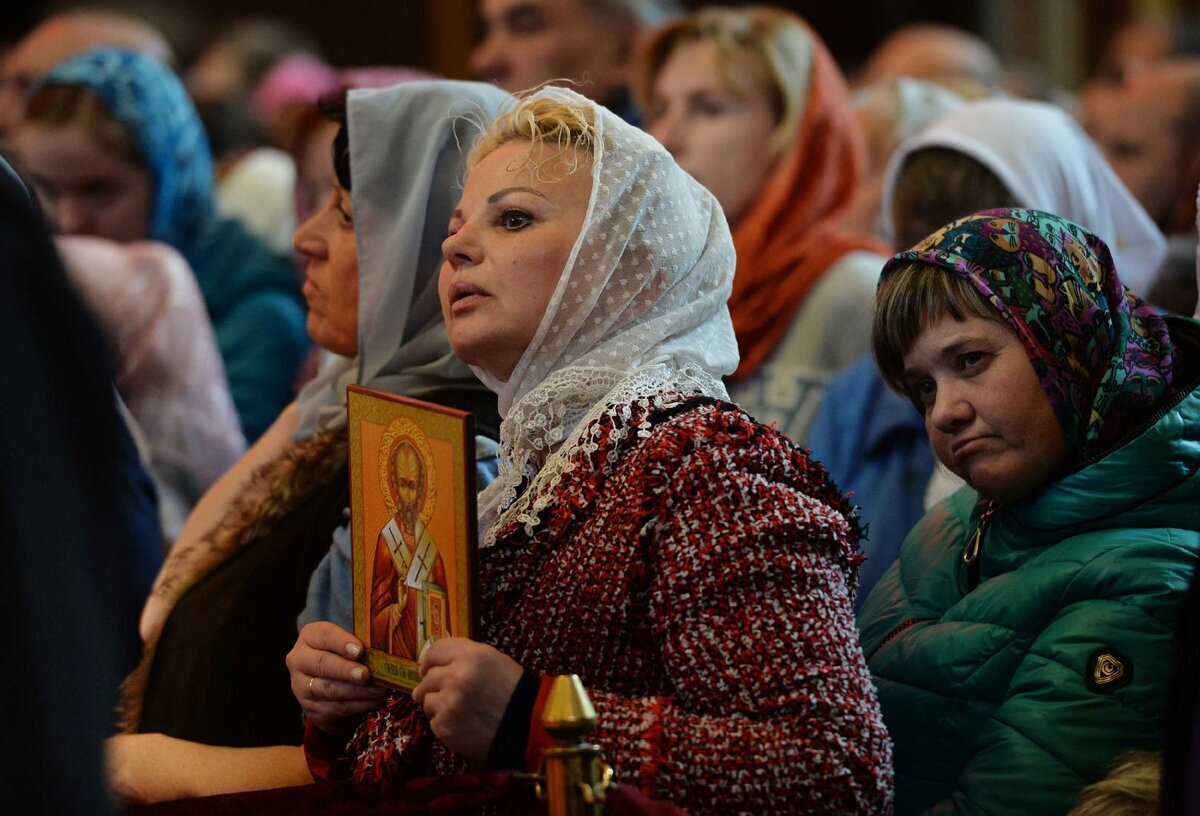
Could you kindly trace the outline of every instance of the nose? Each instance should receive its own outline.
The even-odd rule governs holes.
[[[321,215],[321,209],[307,218],[295,231],[293,237],[293,246],[298,253],[306,257],[314,259],[325,259],[328,254],[328,246],[317,227],[317,220]]]
[[[443,240],[442,249],[445,260],[455,271],[461,267],[478,264],[482,256],[482,248],[475,236],[472,227],[467,223]]]
[[[63,234],[70,235],[86,235],[91,234],[90,226],[91,221],[87,207],[70,194],[61,194],[54,199],[52,207],[53,220],[58,231]]]
[[[504,56],[504,48],[497,35],[488,33],[484,38],[471,52],[469,60],[471,71],[478,78],[482,80],[502,80],[506,72],[506,60]]]
[[[974,411],[966,388],[954,380],[937,383],[934,399],[927,411],[927,423],[939,432],[948,434],[956,432],[969,424],[974,417]]]
[[[647,129],[651,136],[658,140],[669,153],[678,160],[683,148],[682,134],[684,129],[680,127],[679,117],[674,113],[667,110],[654,118],[654,119]]]

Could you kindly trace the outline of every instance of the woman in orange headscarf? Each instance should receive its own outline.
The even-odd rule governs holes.
[[[883,260],[882,249],[867,236],[850,233],[843,225],[864,169],[863,143],[844,79],[820,38],[797,16],[775,7],[709,8],[673,22],[655,32],[642,49],[635,84],[649,130],[695,178],[716,195],[732,227],[738,260],[730,307],[742,360],[727,384],[732,398],[760,421],[777,422],[780,429],[802,444],[827,378],[867,350],[872,296]]]

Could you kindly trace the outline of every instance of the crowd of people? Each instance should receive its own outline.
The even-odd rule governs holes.
[[[23,352],[8,374],[0,514],[16,579],[7,596],[10,641],[38,659],[35,671],[9,676],[20,727],[1,741],[45,812],[84,813],[272,789],[356,785],[386,793],[416,780],[538,770],[549,737],[541,720],[555,676],[577,674],[598,712],[595,740],[624,788],[670,812],[873,814],[1200,814],[1200,585],[1200,303],[1200,60],[1187,38],[1136,20],[1120,30],[1084,87],[1036,97],[978,35],[932,22],[901,27],[850,73],[806,20],[772,5],[683,9],[670,0],[479,0],[483,31],[464,82],[407,66],[331,66],[313,39],[276,20],[240,20],[187,65],[151,22],[107,11],[58,12],[9,46],[0,63],[0,238],[7,249],[0,323]],[[412,594],[396,570],[375,576],[389,602],[361,629],[351,539],[347,386],[417,398],[473,414],[476,438],[478,627],[474,638],[432,637],[419,651],[420,683],[409,693],[374,681],[366,655],[394,635]],[[47,692],[78,697],[74,717],[47,703]],[[81,659],[89,662],[87,693],[68,690]]]

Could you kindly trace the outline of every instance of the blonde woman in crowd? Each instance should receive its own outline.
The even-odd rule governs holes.
[[[646,127],[687,171],[714,194],[730,223],[737,253],[737,269],[729,302],[741,360],[728,382],[731,397],[759,421],[776,422],[781,430],[803,445],[826,379],[867,351],[870,299],[883,259],[881,246],[865,232],[855,232],[846,224],[866,165],[862,136],[843,77],[819,37],[799,17],[777,8],[752,7],[736,9],[706,9],[669,24],[652,35],[643,49],[634,87],[646,114]]]
[[[890,751],[854,633],[849,601],[855,580],[858,531],[847,502],[803,450],[729,401],[721,378],[737,365],[736,343],[725,303],[734,277],[733,242],[717,200],[683,171],[657,141],[572,91],[546,88],[497,119],[474,150],[460,203],[450,221],[440,288],[452,348],[498,396],[502,416],[499,477],[479,495],[481,624],[478,641],[448,637],[428,648],[414,693],[390,693],[382,705],[362,663],[363,643],[331,623],[308,624],[289,657],[293,691],[308,713],[307,756],[316,776],[388,783],[482,767],[532,769],[547,738],[539,720],[551,679],[562,672],[579,674],[599,713],[595,738],[624,784],[695,813],[887,813],[890,806]]]

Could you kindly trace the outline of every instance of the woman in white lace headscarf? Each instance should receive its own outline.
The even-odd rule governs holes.
[[[546,738],[539,719],[551,678],[567,672],[580,675],[600,715],[594,737],[624,783],[695,813],[770,812],[874,813],[887,811],[891,797],[890,748],[854,631],[849,601],[856,577],[858,527],[843,497],[799,447],[728,402],[720,379],[736,365],[735,341],[726,304],[734,270],[732,240],[719,206],[654,140],[571,91],[546,88],[500,117],[476,147],[458,208],[451,220],[440,286],[452,347],[498,395],[502,415],[499,478],[480,495],[480,626],[477,642],[454,637],[434,642],[421,661],[422,681],[412,694],[391,694],[381,708],[360,662],[364,644],[328,623],[306,626],[289,658],[294,692],[310,716],[305,749],[317,777],[383,782],[478,767],[535,769]]]

